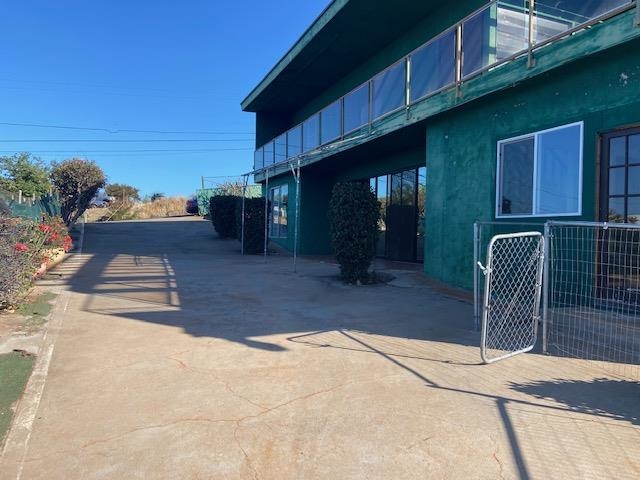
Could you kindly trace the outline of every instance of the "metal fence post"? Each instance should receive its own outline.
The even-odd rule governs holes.
[[[550,221],[546,221],[544,228],[544,241],[546,248],[542,280],[543,290],[543,301],[542,324],[542,347],[543,353],[548,353],[548,305],[549,285],[551,281],[550,263],[550,259],[552,252],[551,229]]]
[[[479,299],[479,295],[478,262],[480,261],[479,256],[479,230],[480,226],[478,221],[475,221],[473,227],[473,277],[474,319],[474,329],[478,332],[480,324]]]

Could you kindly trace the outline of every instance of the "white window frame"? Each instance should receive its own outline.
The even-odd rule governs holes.
[[[566,124],[551,128],[501,140],[497,142],[496,165],[495,215],[496,219],[513,218],[569,217],[582,215],[583,184],[584,136],[584,121],[574,122],[575,123]],[[576,212],[555,213],[551,214],[545,213],[535,213],[538,207],[538,195],[539,187],[537,179],[538,177],[538,138],[543,134],[557,130],[569,128],[576,126],[580,126],[579,154],[578,177],[578,208]],[[502,178],[501,161],[500,157],[503,144],[520,140],[533,137],[534,141],[534,152],[532,204],[532,213],[528,214],[506,214],[500,213],[502,186]]]

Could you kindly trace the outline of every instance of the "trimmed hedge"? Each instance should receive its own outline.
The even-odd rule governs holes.
[[[340,265],[340,269],[343,280],[349,283],[369,283],[368,269],[375,255],[376,243],[378,235],[378,222],[380,214],[378,202],[375,195],[368,184],[357,182],[349,182],[347,183],[337,183],[333,189],[329,207],[330,234],[332,245],[336,258]]]
[[[236,218],[236,204],[240,197],[231,195],[216,195],[210,198],[209,210],[211,215],[211,220],[214,228],[221,238],[238,238],[238,234]]]
[[[265,198],[245,198],[245,211],[244,215],[245,219],[244,230],[244,252],[250,254],[258,254],[264,251],[265,230],[264,226],[265,220]],[[241,240],[242,224],[242,198],[238,198],[236,206],[236,223],[238,235],[238,239]]]

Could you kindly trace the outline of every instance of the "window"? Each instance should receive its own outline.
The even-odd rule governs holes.
[[[400,61],[375,77],[372,81],[373,97],[372,114],[374,120],[405,105],[406,82],[405,61]]]
[[[325,144],[340,137],[341,133],[341,101],[338,100],[321,111],[321,143]]]
[[[369,84],[366,83],[344,97],[344,120],[344,132],[345,134],[361,127],[368,123],[369,115]]]
[[[496,217],[504,217],[581,215],[581,203],[583,123],[580,122],[498,142],[497,187]]]
[[[288,185],[282,185],[270,189],[271,215],[270,230],[270,238],[286,238],[288,234],[288,215],[287,211],[288,207]]]

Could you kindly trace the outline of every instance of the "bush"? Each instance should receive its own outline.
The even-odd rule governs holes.
[[[32,283],[35,272],[42,262],[43,249],[46,239],[45,233],[39,229],[36,223],[20,219],[0,216],[0,270],[0,309],[16,305],[18,301],[26,295]]]
[[[329,207],[330,234],[332,245],[336,258],[340,265],[341,276],[347,283],[367,283],[369,279],[368,269],[375,255],[375,250],[378,233],[379,207],[375,194],[371,190],[368,184],[352,182],[354,183],[337,183],[333,189]]]
[[[221,238],[238,238],[236,218],[236,204],[239,197],[231,195],[217,195],[210,198],[210,210],[212,223],[216,231]]]
[[[261,253],[264,251],[265,229],[265,198],[245,198],[244,216],[245,220],[244,227],[244,252],[251,254]],[[241,240],[242,224],[242,198],[238,198],[236,204],[236,224],[239,240]]]

